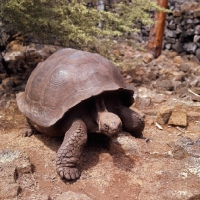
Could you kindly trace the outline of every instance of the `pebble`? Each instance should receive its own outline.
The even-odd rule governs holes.
[[[177,126],[181,126],[186,127],[187,125],[187,113],[185,111],[177,110],[173,110],[171,116],[170,116],[168,124]]]
[[[60,195],[55,199],[57,200],[93,200],[85,194],[83,194],[71,191],[67,191],[69,192],[65,192]]]

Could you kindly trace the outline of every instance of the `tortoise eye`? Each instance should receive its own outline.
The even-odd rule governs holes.
[[[104,123],[105,130],[109,130],[109,126],[105,124]]]

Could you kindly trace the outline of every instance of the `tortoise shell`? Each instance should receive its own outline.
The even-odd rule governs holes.
[[[68,48],[57,51],[46,60],[38,64],[36,68],[33,71],[29,78],[24,92],[17,95],[17,101],[19,109],[27,118],[39,125],[44,127],[48,127],[54,124],[70,109],[82,101],[94,96],[98,95],[106,91],[112,91],[117,90],[121,91],[129,99],[134,95],[132,90],[125,89],[125,83],[119,71],[110,61],[96,53],[91,53]],[[130,105],[130,102],[126,103]]]

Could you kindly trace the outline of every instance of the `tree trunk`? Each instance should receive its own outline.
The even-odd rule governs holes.
[[[152,27],[150,31],[150,33],[149,38],[147,51],[150,53],[156,58],[159,56],[160,56],[162,48],[163,36],[165,27],[166,13],[164,12],[156,12],[155,15],[155,23]],[[157,0],[157,3],[160,7],[167,8],[168,4],[168,0]]]

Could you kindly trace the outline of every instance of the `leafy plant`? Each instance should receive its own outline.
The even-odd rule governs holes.
[[[126,32],[136,31],[135,24],[136,21],[140,21],[145,24],[149,24],[153,23],[149,15],[149,10],[160,10],[156,3],[149,0],[132,0],[132,2],[128,2],[124,0],[119,3],[113,3],[111,7],[106,11],[98,10],[94,7],[88,7],[86,1],[80,0],[1,0],[0,21],[3,25],[0,34],[0,53],[4,50],[7,44],[12,38],[16,33],[20,33],[25,36],[34,38],[39,42],[46,44],[53,44],[57,41],[60,45],[69,46],[73,43],[73,46],[83,46],[89,43],[95,43],[95,40],[102,38],[108,38],[112,36],[118,36],[122,35]],[[101,29],[97,26],[101,20],[103,25]]]
[[[133,0],[132,3],[123,1],[118,4],[112,4],[112,11],[99,11],[95,8],[88,8],[83,0],[73,0],[69,1],[65,0],[2,0],[1,11],[0,13],[2,22],[6,25],[7,31],[18,31],[25,35],[31,35],[38,39],[48,43],[52,43],[56,40],[60,42],[64,45],[68,45],[71,40],[79,44],[87,43],[89,41],[94,41],[97,37],[114,36],[121,35],[127,31],[135,31],[134,22],[139,20],[145,24],[153,23],[152,22],[149,16],[149,10],[161,9],[156,4],[156,3],[149,0]],[[97,25],[101,21],[103,21],[103,26],[100,30]]]

